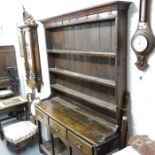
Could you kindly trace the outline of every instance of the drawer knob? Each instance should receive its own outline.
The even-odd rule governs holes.
[[[57,133],[58,132],[60,131],[60,127],[59,129],[55,124],[54,129]]]
[[[76,141],[76,147],[80,149],[81,149],[82,145],[77,139]]]
[[[38,118],[42,120],[44,117],[41,115],[40,114]]]

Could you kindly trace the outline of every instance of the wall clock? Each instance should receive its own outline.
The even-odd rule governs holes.
[[[148,18],[148,13],[149,0],[140,0],[140,6],[139,21],[137,29],[131,40],[131,45],[137,57],[137,62],[135,63],[138,69],[141,70],[145,70],[149,66],[147,62],[147,59],[153,48],[155,44],[154,40],[154,36],[149,25]]]

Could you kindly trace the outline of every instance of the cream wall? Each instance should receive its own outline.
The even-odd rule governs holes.
[[[128,111],[129,119],[129,135],[142,134],[146,134],[155,140],[155,105],[155,90],[155,49],[154,49],[148,61],[150,66],[148,70],[144,71],[140,71],[135,67],[136,57],[134,53],[131,48],[130,41],[132,36],[136,29],[138,21],[139,0],[129,0],[134,3],[130,6],[128,14],[128,59],[128,90],[130,94],[129,113]],[[19,74],[21,81],[25,80],[24,71],[23,61],[19,55],[19,49],[17,33],[16,23],[21,20],[21,13],[22,9],[21,6],[21,2],[23,3],[27,11],[37,20],[57,15],[84,8],[98,4],[109,2],[108,0],[58,0],[54,1],[50,0],[21,0],[23,1],[15,0],[6,0],[4,1],[0,0],[0,25],[3,29],[3,37],[0,37],[0,44],[5,43],[10,44],[14,44],[16,48],[18,64]],[[43,76],[44,84],[42,88],[42,93],[38,95],[42,98],[49,96],[50,92],[48,74],[47,70],[46,57],[45,42],[44,35],[44,31],[42,25],[38,21],[39,27],[38,26],[39,39],[39,43],[41,55],[41,60],[42,68],[44,72]],[[153,14],[155,14],[155,1],[152,0],[151,5],[150,11],[151,19],[151,27],[155,35],[155,18],[153,18]],[[27,87],[25,83],[22,83],[21,92],[25,94],[30,91]],[[0,33],[2,33],[1,29]]]

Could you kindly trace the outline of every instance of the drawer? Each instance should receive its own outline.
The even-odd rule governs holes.
[[[48,116],[42,112],[37,109],[36,110],[36,118],[47,125],[48,125]]]
[[[55,121],[53,119],[49,118],[49,128],[52,132],[53,133],[57,135],[61,138],[64,138],[62,139],[66,140],[66,128],[61,125]]]
[[[70,132],[67,133],[69,143],[72,147],[73,146],[83,153],[83,154],[88,155],[92,155],[93,153],[92,154],[93,149],[92,146],[77,136]]]

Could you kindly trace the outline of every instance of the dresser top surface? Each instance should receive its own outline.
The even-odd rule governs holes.
[[[113,121],[108,118],[104,117],[105,118],[99,118],[104,116],[98,116],[90,110],[79,107],[80,106],[73,105],[67,101],[59,97],[55,97],[55,98],[48,100],[44,101],[36,106],[36,108],[40,110],[50,117],[76,134],[82,138],[83,138],[94,145],[99,145],[99,144],[104,142],[104,140],[111,136],[116,132],[115,129],[115,125]]]

